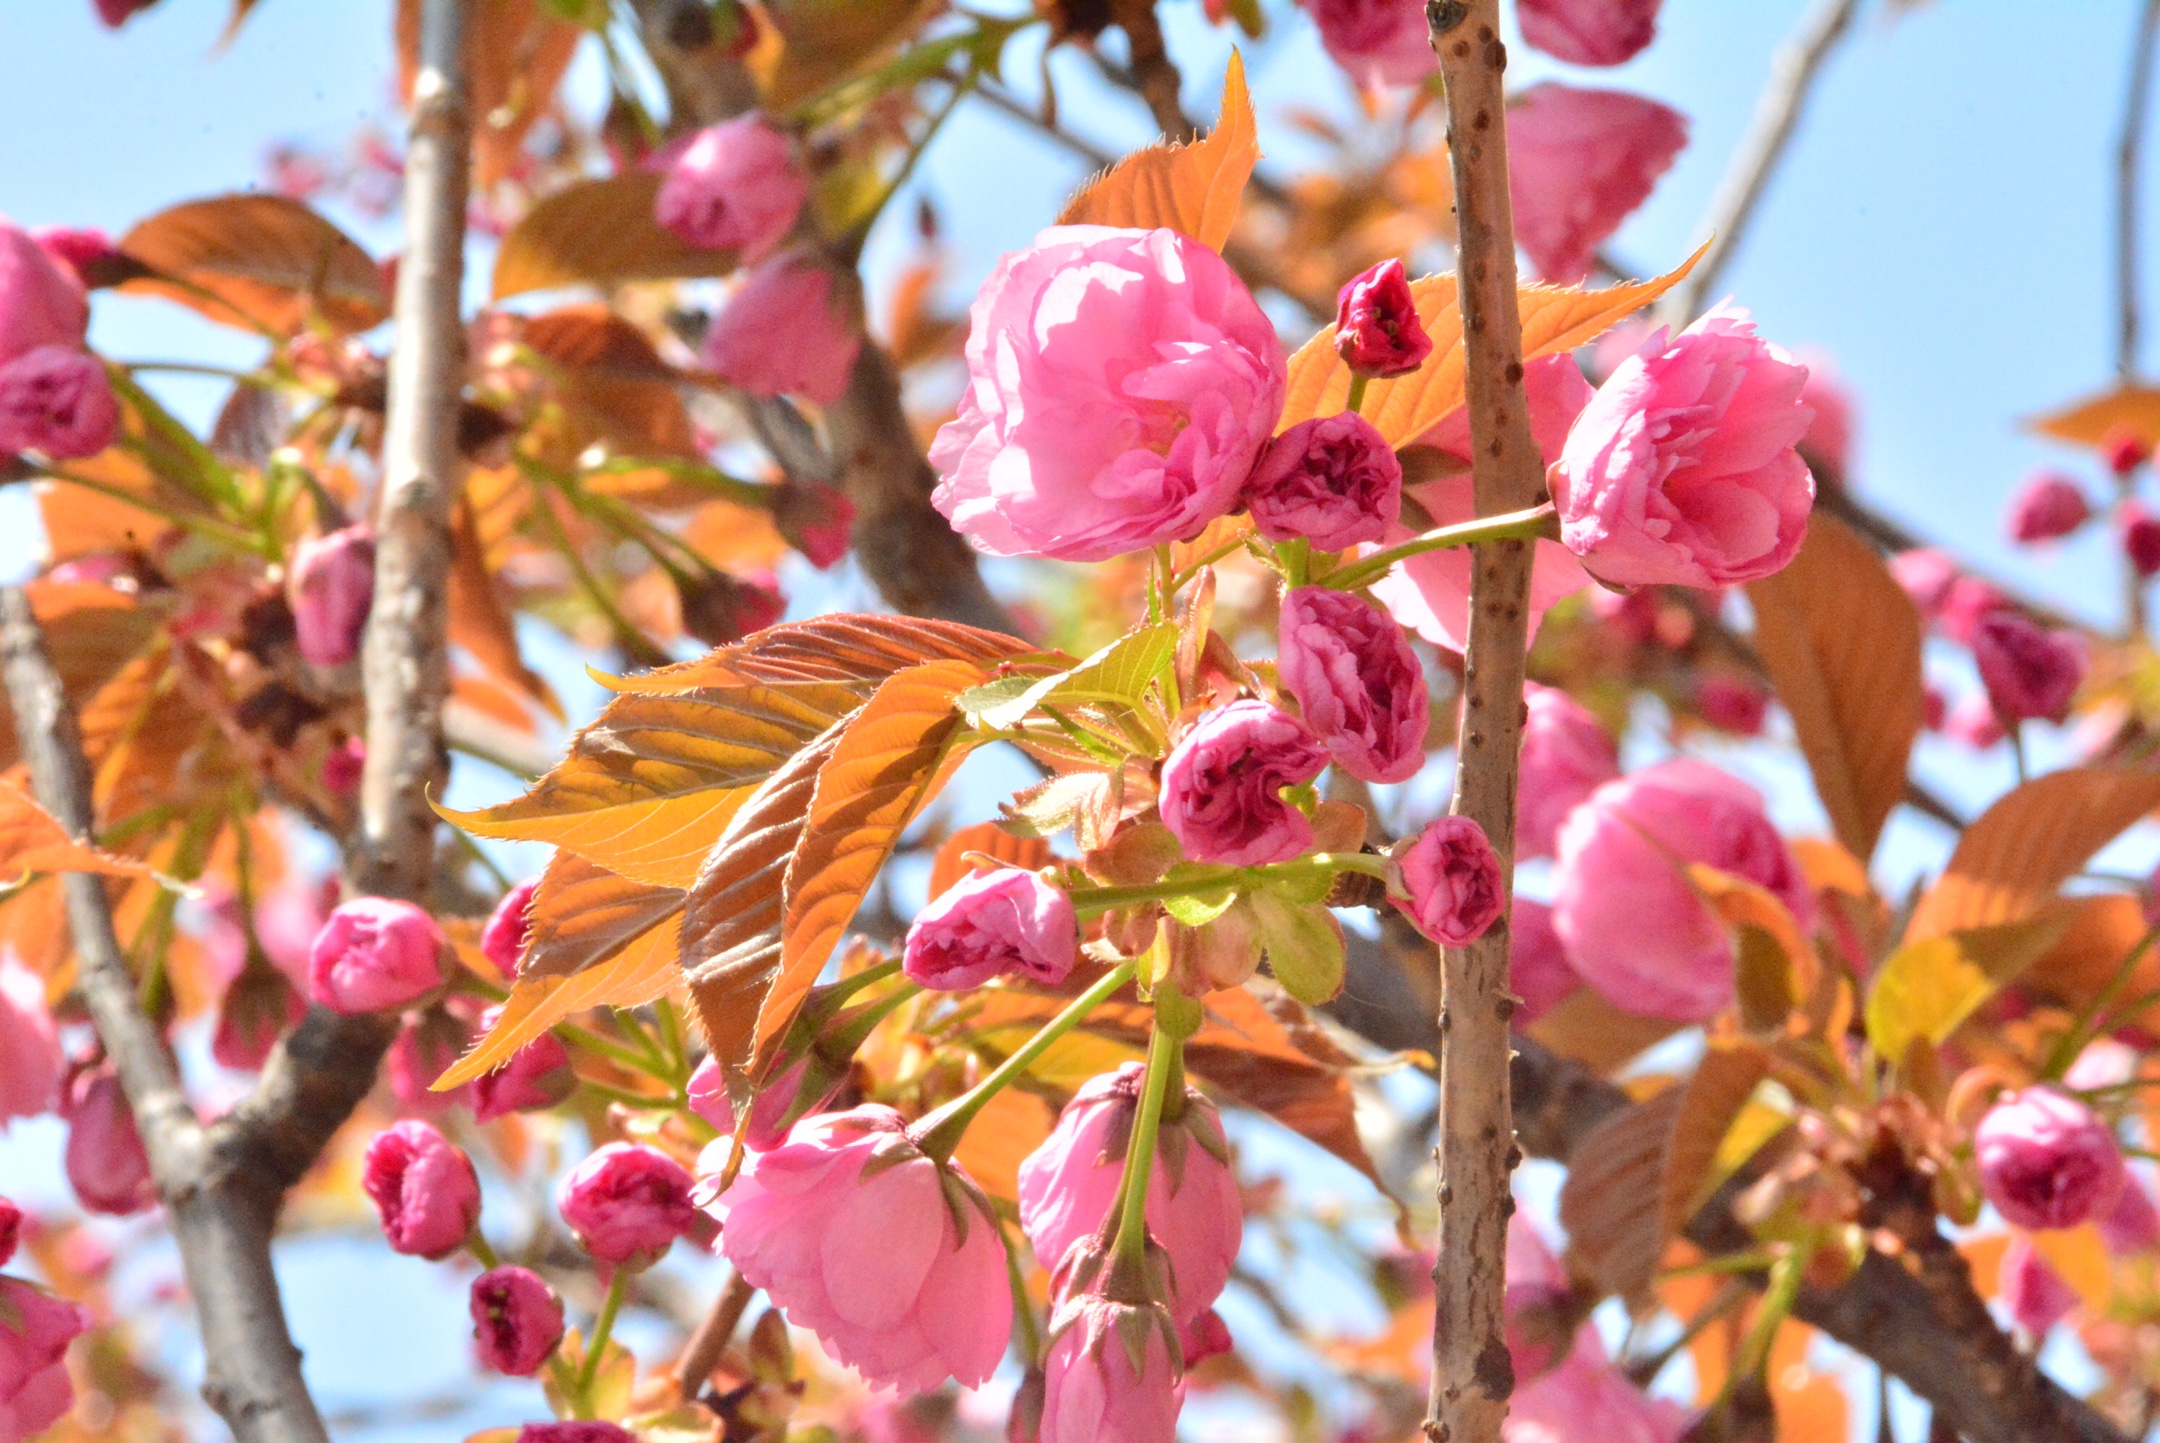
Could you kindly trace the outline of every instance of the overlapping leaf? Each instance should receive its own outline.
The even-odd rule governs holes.
[[[1063,706],[1080,703],[1138,704],[1150,684],[1168,670],[1176,654],[1180,631],[1177,623],[1165,622],[1136,628],[1071,669],[1042,677],[1012,676],[973,689],[958,700],[961,708],[986,727],[1005,728],[1015,725],[1040,705]]]
[[[1443,275],[1421,278],[1410,286],[1422,321],[1434,344],[1433,354],[1417,371],[1397,379],[1371,381],[1361,411],[1397,448],[1415,440],[1465,402],[1465,354],[1455,276]],[[1525,361],[1579,347],[1656,298],[1685,276],[1700,257],[1700,250],[1674,271],[1656,279],[1595,290],[1527,284],[1517,291]],[[1347,403],[1351,375],[1334,351],[1334,326],[1325,328],[1291,357],[1286,402],[1277,432],[1312,417],[1340,412]]]
[[[1049,845],[1040,838],[1023,838],[994,823],[973,824],[954,833],[940,846],[934,859],[928,888],[929,897],[934,899],[976,868],[970,858],[979,855],[988,857],[1004,865],[1032,871],[1048,865],[1053,858]]]
[[[671,694],[706,688],[816,682],[863,683],[866,697],[879,681],[908,666],[939,659],[971,660],[989,665],[1011,658],[1034,657],[1070,664],[1057,653],[1038,653],[1024,640],[954,622],[891,615],[836,614],[771,627],[742,642],[719,648],[702,658],[622,678],[599,678],[618,694]]]
[[[1791,716],[1798,739],[1840,843],[1859,858],[1871,855],[1886,817],[1905,795],[1908,754],[1924,718],[1920,614],[1873,547],[1831,516],[1816,514],[1800,552],[1785,570],[1747,586],[1755,617],[1755,643]]]
[[[2046,953],[2063,934],[2067,919],[2045,916],[2001,924],[1967,928],[1906,943],[1883,962],[1870,987],[1865,1010],[1866,1033],[1880,1055],[1891,1062],[1902,1062],[1914,1040],[1942,1044],[1987,999]]]
[[[663,177],[659,172],[638,169],[603,178],[579,181],[543,197],[504,236],[495,267],[492,293],[495,300],[535,291],[579,285],[607,288],[627,283],[723,276],[737,268],[736,252],[693,246],[655,221],[654,206]]]
[[[1965,830],[1943,874],[1918,905],[1908,927],[1906,942],[1923,941],[1961,929],[2018,920],[2036,913],[2099,850],[2136,821],[2160,806],[2160,772],[2095,766],[2058,771],[2022,785],[1999,800]]]
[[[242,325],[280,335],[296,334],[313,314],[342,332],[368,329],[388,316],[389,298],[379,270],[366,251],[323,217],[299,202],[267,193],[211,197],[174,206],[139,223],[119,242],[122,251],[157,274],[124,282],[124,290],[162,295],[225,325]]]
[[[1240,55],[1232,51],[1220,114],[1215,130],[1191,144],[1160,144],[1131,154],[1089,184],[1060,212],[1059,225],[1087,224],[1146,229],[1164,227],[1182,231],[1219,252],[1228,239],[1236,219],[1243,190],[1260,155],[1255,118]]]

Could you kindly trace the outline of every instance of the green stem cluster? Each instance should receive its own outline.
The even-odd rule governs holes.
[[[1385,856],[1365,853],[1316,853],[1287,862],[1248,867],[1223,865],[1185,870],[1176,877],[1153,883],[1099,887],[1076,887],[1069,891],[1077,914],[1083,919],[1128,906],[1229,891],[1252,891],[1274,882],[1296,882],[1345,873],[1358,873],[1386,881],[1395,865]]]
[[[1122,1272],[1144,1268],[1147,1237],[1145,1210],[1153,1160],[1157,1147],[1167,1091],[1173,1075],[1181,1075],[1182,1042],[1158,1024],[1151,1035],[1139,1108],[1126,1154],[1126,1165],[1119,1198],[1119,1223],[1113,1247],[1115,1266]]]

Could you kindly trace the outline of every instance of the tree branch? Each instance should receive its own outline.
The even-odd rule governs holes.
[[[2140,320],[2137,243],[2139,224],[2139,176],[2143,135],[2146,127],[2156,33],[2160,33],[2160,0],[2145,0],[2140,12],[2133,48],[2131,73],[2117,149],[2116,246],[2118,333],[2116,364],[2118,379],[2127,384],[2136,378]]]
[[[1441,962],[1438,1199],[1434,1364],[1426,1434],[1437,1443],[1497,1443],[1514,1380],[1503,1328],[1503,1263],[1515,1147],[1509,1097],[1509,920],[1505,915],[1468,947],[1444,949]],[[1458,282],[1466,364],[1465,384],[1477,515],[1494,515],[1534,506],[1542,497],[1544,468],[1531,434],[1525,398],[1507,160],[1504,69],[1497,0],[1426,0],[1430,41],[1440,60],[1458,227]],[[1501,877],[1511,877],[1533,542],[1512,540],[1474,546],[1459,761],[1452,810],[1480,823],[1499,858]]]
[[[1198,130],[1181,109],[1181,75],[1168,54],[1155,8],[1155,0],[1111,0],[1110,9],[1113,19],[1128,37],[1132,85],[1146,103],[1165,139],[1180,143],[1192,141]]]
[[[1700,232],[1708,241],[1708,249],[1691,273],[1662,298],[1655,313],[1660,323],[1679,327],[1695,318],[1746,231],[1770,177],[1782,157],[1822,64],[1848,29],[1860,0],[1817,0],[1796,30],[1774,56],[1770,78],[1761,94],[1753,120],[1708,207]]]

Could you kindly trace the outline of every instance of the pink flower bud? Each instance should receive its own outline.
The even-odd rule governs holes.
[[[309,989],[315,1001],[338,1012],[347,1014],[403,1008],[441,986],[440,955],[446,939],[429,914],[408,902],[365,896],[337,906],[313,940],[309,950]]]
[[[1947,554],[1932,548],[1918,548],[1898,553],[1889,560],[1888,569],[1924,616],[1932,617],[1941,607],[1958,576],[1955,562]]]
[[[2149,578],[2160,573],[2160,517],[2155,517],[2151,510],[2138,501],[2133,500],[2124,503],[2117,511],[2116,520],[2121,546],[2126,559],[2141,578]]]
[[[800,1091],[809,1070],[808,1058],[789,1066],[767,1080],[757,1091],[744,1141],[747,1149],[767,1151],[784,1144],[795,1121],[823,1110],[846,1085],[844,1072],[816,1097],[804,1101]],[[708,1055],[693,1072],[686,1089],[690,1109],[722,1135],[716,1146],[729,1147],[737,1123],[718,1060]],[[716,1166],[724,1165],[725,1157],[722,1153]]]
[[[1558,837],[1552,921],[1575,971],[1607,1000],[1631,1013],[1687,1021],[1705,1020],[1731,1004],[1734,993],[1733,958],[1728,931],[1704,905],[1683,869],[1690,863],[1706,864],[1764,886],[1788,906],[1806,934],[1814,915],[1813,895],[1799,866],[1765,814],[1760,796],[1744,783],[1699,760],[1679,757],[1602,786],[1570,814]]]
[[[1513,901],[1510,920],[1510,989],[1519,1000],[1511,1021],[1518,1030],[1530,1027],[1584,983],[1568,962],[1564,947],[1553,927],[1550,906],[1518,895]]]
[[[329,750],[324,759],[321,776],[323,787],[334,797],[349,799],[357,794],[364,772],[366,751],[364,741],[356,736],[346,738]]]
[[[17,1248],[23,1216],[19,1207],[9,1199],[0,1196],[0,1266],[5,1266],[12,1258]]]
[[[438,1261],[464,1245],[480,1215],[482,1197],[472,1161],[429,1123],[404,1119],[374,1137],[365,1154],[362,1185],[379,1212],[384,1235],[394,1251]]]
[[[1618,91],[1585,89],[1547,80],[1531,87],[1509,104],[1507,123],[1511,198],[1517,240],[1543,280],[1573,284],[1588,275],[1595,251],[1646,198],[1688,140],[1688,121],[1678,112],[1649,98]]]
[[[1387,258],[1351,280],[1339,292],[1334,347],[1339,358],[1356,374],[1373,378],[1395,377],[1413,372],[1432,354],[1433,344],[1423,325],[1401,259]]]
[[[60,1099],[65,1063],[54,1022],[46,1006],[46,989],[43,979],[19,960],[11,950],[0,950],[0,1126],[15,1117],[33,1117],[51,1110]]]
[[[698,1225],[698,1215],[690,1200],[692,1181],[687,1171],[666,1154],[646,1145],[616,1142],[599,1148],[570,1172],[557,1189],[556,1206],[587,1252],[607,1269],[621,1265],[640,1270],[658,1261],[675,1241]]]
[[[1430,704],[1422,669],[1402,630],[1391,617],[1350,594],[1323,587],[1301,587],[1287,591],[1281,603],[1278,673],[1282,687],[1298,700],[1304,722],[1343,770],[1370,783],[1400,782],[1414,776],[1423,765]]]
[[[1426,937],[1447,946],[1465,946],[1485,933],[1506,906],[1506,893],[1498,859],[1480,825],[1470,817],[1442,816],[1427,826],[1399,861],[1408,900],[1389,898]]]
[[[1206,714],[1174,747],[1162,769],[1160,809],[1163,819],[1192,861],[1258,865],[1288,860],[1310,849],[1314,839],[1308,818],[1281,796],[1285,788],[1310,783],[1327,764],[1328,754],[1301,723],[1264,701],[1241,700]]]
[[[808,183],[794,162],[787,137],[754,112],[704,129],[648,159],[648,166],[666,156],[665,177],[655,201],[655,217],[659,224],[696,247],[738,250],[742,263],[756,264],[787,235],[808,196]]]
[[[515,885],[503,896],[483,927],[480,939],[480,951],[505,978],[516,978],[531,926],[530,906],[538,886],[539,878],[529,878]]]
[[[1570,811],[1598,787],[1620,775],[1616,745],[1597,717],[1563,690],[1528,681],[1524,688],[1525,718],[1519,766],[1518,851],[1522,858],[1551,856],[1560,826]]]
[[[561,1420],[548,1422],[523,1424],[514,1443],[639,1443],[638,1437],[618,1424],[601,1420]]]
[[[94,0],[95,8],[102,23],[112,29],[117,29],[135,14],[151,8],[158,0]]]
[[[45,345],[0,365],[0,453],[35,451],[57,460],[94,456],[112,444],[120,429],[120,409],[103,365],[95,356],[71,347]]]
[[[85,1211],[122,1217],[146,1210],[158,1201],[148,1157],[117,1074],[109,1061],[78,1070],[70,1080],[61,1110],[69,1129],[63,1160],[69,1184]]]
[[[1163,1125],[1150,1171],[1145,1214],[1149,1234],[1169,1260],[1171,1313],[1175,1320],[1188,1323],[1210,1308],[1226,1284],[1242,1241],[1242,1206],[1218,1112],[1212,1103],[1188,1087],[1183,1114]],[[1020,1219],[1039,1262],[1055,1271],[1079,1241],[1096,1235],[1116,1202],[1144,1073],[1139,1063],[1127,1063],[1082,1085],[1065,1108],[1048,1138],[1022,1162],[1019,1172]]]
[[[1589,66],[1617,66],[1634,57],[1654,40],[1660,0],[1520,0],[1516,11],[1526,43],[1570,64]]]
[[[513,1112],[542,1110],[556,1106],[567,1098],[576,1085],[567,1048],[551,1033],[544,1033],[516,1051],[503,1065],[474,1079],[470,1085],[472,1106],[476,1120],[484,1123]],[[483,1034],[499,1023],[503,1008],[497,1004],[481,1016]]]
[[[1752,737],[1760,734],[1766,721],[1770,700],[1768,693],[1761,687],[1727,673],[1710,673],[1697,679],[1693,701],[1696,713],[1706,723],[1737,735]]]
[[[940,990],[966,990],[1011,972],[1045,986],[1056,986],[1068,976],[1078,959],[1078,925],[1070,897],[1032,872],[1016,868],[1003,868],[966,875],[923,908],[907,931],[903,965],[906,975],[924,987]]]
[[[843,491],[820,482],[782,481],[774,505],[774,519],[783,536],[818,569],[829,569],[845,557],[849,548],[855,510]]]
[[[2118,477],[2126,477],[2152,457],[2152,449],[2135,430],[2120,426],[2109,429],[2101,438],[2099,449],[2103,462],[2111,473]]]
[[[1593,575],[1617,585],[1678,584],[1705,588],[1759,579],[1786,566],[1801,545],[1815,492],[1811,474],[1794,449],[1812,414],[1798,399],[1807,373],[1760,340],[1743,312],[1720,306],[1668,341],[1662,332],[1616,368],[1579,416],[1548,479],[1559,511],[1563,540]]]
[[[2010,1223],[2029,1229],[2071,1228],[2112,1208],[2125,1182],[2125,1167],[2118,1143],[2106,1123],[2080,1102],[2049,1086],[2033,1086],[2011,1095],[1991,1108],[1974,1131],[1974,1147],[1982,1191]]]
[[[708,326],[701,351],[705,365],[728,384],[759,398],[797,394],[825,407],[837,402],[845,391],[862,340],[857,325],[833,294],[833,274],[804,253],[789,251],[770,258],[751,271]]]
[[[2098,1231],[2109,1252],[2116,1255],[2131,1255],[2149,1252],[2160,1246],[2160,1211],[2156,1211],[2151,1195],[2137,1176],[2126,1172],[2125,1182],[2115,1204],[2097,1219]]]
[[[1161,1304],[1125,1304],[1093,1291],[1066,1298],[1053,1317],[1045,1362],[1045,1389],[1038,1443],[1086,1443],[1114,1439],[1121,1443],[1174,1443],[1182,1398],[1178,1332]]]
[[[297,988],[267,957],[257,957],[245,964],[220,1000],[212,1040],[212,1056],[221,1066],[238,1071],[256,1071],[264,1065],[281,1035],[305,1015],[307,1004]]]
[[[1356,544],[1380,541],[1400,513],[1402,472],[1397,455],[1371,423],[1356,413],[1343,412],[1298,423],[1270,442],[1246,484],[1243,501],[1261,535],[1276,542],[1305,537],[1322,551],[1339,551]]]
[[[364,526],[352,526],[304,541],[296,547],[289,566],[288,585],[299,651],[310,664],[323,667],[339,667],[358,658],[375,588],[373,531]]]
[[[2085,673],[2086,649],[2082,639],[2074,632],[2046,630],[2019,612],[2005,608],[1990,613],[1976,623],[1970,636],[1974,659],[1992,705],[2002,716],[2015,720],[2041,718],[2063,721]]]
[[[2077,1292],[2060,1276],[2025,1234],[2012,1235],[2001,1260],[1998,1281],[1999,1294],[2015,1326],[2033,1340],[2041,1339],[2079,1304]]]
[[[939,430],[928,456],[941,478],[932,503],[978,551],[1096,562],[1198,534],[1214,519],[1231,511],[1281,411],[1288,366],[1273,326],[1239,277],[1208,247],[1171,229],[1132,230],[1089,226],[1048,228],[1030,248],[1003,256],[974,302],[966,351],[969,379],[955,419]]]
[[[1012,1302],[998,1226],[988,1201],[956,1164],[943,1168],[917,1151],[899,1114],[878,1104],[804,1120],[782,1147],[750,1156],[736,1182],[713,1207],[723,1218],[720,1248],[747,1281],[767,1291],[793,1324],[814,1332],[834,1358],[858,1369],[872,1387],[925,1393],[949,1377],[970,1388],[987,1381],[1005,1352],[1012,1323]]]
[[[1416,85],[1437,68],[1437,58],[1432,51],[1422,7],[1407,0],[1298,0],[1313,18],[1329,56],[1361,87]]]
[[[524,1267],[509,1265],[489,1269],[473,1281],[469,1304],[481,1363],[493,1371],[514,1376],[533,1376],[553,1354],[566,1332],[562,1300],[539,1276]]]
[[[14,1443],[41,1435],[70,1411],[75,1397],[64,1359],[68,1345],[91,1326],[91,1315],[81,1306],[55,1297],[19,1279],[0,1276],[0,1437]]]
[[[0,363],[10,362],[40,347],[80,348],[88,322],[87,300],[82,285],[23,229],[0,219]]]
[[[2075,532],[2091,517],[2091,508],[2084,493],[2075,481],[2059,473],[2042,471],[2031,475],[2012,496],[2005,513],[2005,532],[2014,541],[2027,544],[2057,539]]]

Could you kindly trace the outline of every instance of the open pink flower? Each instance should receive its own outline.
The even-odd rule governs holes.
[[[363,896],[338,906],[330,915],[310,947],[308,976],[313,999],[332,1010],[349,1014],[405,1007],[441,985],[440,953],[446,944],[440,928],[425,911],[405,901]]]
[[[1243,1236],[1240,1196],[1216,1106],[1188,1087],[1183,1114],[1163,1126],[1150,1170],[1145,1216],[1150,1236],[1162,1247],[1169,1261],[1172,1316],[1182,1324],[1208,1310],[1226,1285]],[[1082,1085],[1064,1109],[1049,1137],[1022,1162],[1019,1172],[1020,1218],[1033,1250],[1044,1267],[1055,1271],[1076,1243],[1097,1233],[1114,1204],[1124,1173],[1125,1153],[1144,1075],[1141,1064],[1127,1063]]]
[[[538,1275],[523,1267],[508,1265],[489,1269],[473,1281],[468,1308],[474,1323],[477,1347],[483,1366],[511,1376],[532,1376],[549,1359],[566,1332],[562,1300]]]
[[[1678,584],[1706,588],[1758,579],[1782,568],[1799,549],[1814,500],[1813,478],[1794,448],[1812,415],[1799,398],[1807,372],[1759,339],[1744,313],[1720,306],[1668,341],[1663,331],[1614,370],[1577,419],[1549,478],[1565,541],[1592,574],[1616,585]]]
[[[1598,718],[1562,689],[1527,681],[1524,694],[1525,718],[1519,764],[1517,851],[1522,859],[1551,856],[1561,824],[1570,812],[1600,786],[1620,775],[1617,747]]]
[[[1372,592],[1400,622],[1438,646],[1460,652],[1466,643],[1471,560],[1467,547],[1427,552],[1400,563],[1372,586]],[[1571,425],[1593,394],[1573,356],[1564,353],[1535,359],[1526,364],[1524,381],[1533,439],[1548,464],[1560,455]],[[1409,487],[1405,495],[1416,501],[1437,528],[1474,519],[1476,512],[1469,466],[1471,447],[1467,410],[1459,407],[1431,427],[1419,441],[1452,457],[1459,469],[1443,478]],[[1588,577],[1572,553],[1558,541],[1540,540],[1535,543],[1530,603],[1532,636],[1545,610],[1587,584]],[[1390,547],[1410,539],[1418,532],[1400,520],[1382,538]]]
[[[1585,89],[1549,80],[1532,86],[1510,103],[1507,120],[1510,188],[1517,241],[1544,280],[1573,284],[1588,275],[1596,250],[1646,198],[1688,140],[1688,121],[1678,112],[1649,98],[1619,91]]]
[[[45,982],[10,951],[0,951],[0,1127],[15,1117],[33,1117],[51,1110],[59,1100],[65,1063],[53,1020],[47,1008]]]
[[[795,165],[787,138],[755,112],[701,130],[670,150],[664,179],[654,203],[657,223],[698,247],[737,250],[743,263],[755,264],[787,235],[808,196],[808,182]]]
[[[1304,721],[1344,771],[1370,783],[1406,781],[1423,766],[1430,705],[1422,668],[1397,622],[1351,594],[1322,587],[1300,587],[1286,592],[1281,604],[1278,673],[1282,687],[1298,700]]]
[[[697,1211],[691,1201],[692,1179],[686,1170],[666,1154],[643,1144],[614,1142],[597,1149],[566,1176],[555,1193],[558,1210],[588,1253],[607,1270],[620,1265],[640,1270],[659,1260],[677,1240],[698,1226]]]
[[[1182,1400],[1180,1342],[1171,1320],[1159,1304],[1123,1304],[1094,1291],[1064,1299],[1053,1318],[1044,1364],[1045,1387],[1038,1443],[1174,1443]]]
[[[63,1357],[69,1344],[91,1325],[89,1311],[12,1277],[0,1277],[0,1439],[12,1443],[33,1438],[47,1430],[71,1409],[74,1395]]]
[[[1613,1005],[1639,1015],[1700,1022],[1731,1004],[1734,988],[1731,942],[1725,929],[1699,898],[1683,868],[1699,862],[1768,888],[1791,909],[1804,930],[1813,918],[1813,897],[1797,862],[1765,814],[1760,796],[1743,782],[1699,760],[1680,757],[1606,784],[1570,814],[1559,834],[1552,920],[1575,970]]]
[[[1517,13],[1526,43],[1571,64],[1602,67],[1621,65],[1647,47],[1654,39],[1661,0],[1518,0]]]
[[[120,431],[120,409],[103,364],[94,356],[73,347],[45,346],[0,364],[0,453],[34,451],[56,459],[77,459],[95,455],[110,446]]]
[[[28,231],[0,218],[0,365],[41,347],[81,348],[87,325],[89,308],[83,287]]]
[[[1095,562],[1193,535],[1231,509],[1282,408],[1287,362],[1273,328],[1242,281],[1212,249],[1175,231],[1076,226],[1046,229],[1031,248],[1004,255],[974,302],[967,348],[969,382],[956,418],[939,431],[929,455],[941,478],[932,502],[980,551]]]
[[[1267,702],[1246,699],[1207,713],[1174,747],[1162,769],[1160,813],[1191,860],[1249,866],[1289,860],[1312,847],[1313,833],[1309,818],[1281,796],[1285,788],[1310,783],[1325,767],[1329,756],[1304,725]]]
[[[906,975],[922,986],[943,990],[966,990],[1009,972],[1049,987],[1063,982],[1078,960],[1078,924],[1070,897],[1034,873],[1018,868],[1000,868],[963,877],[922,909],[907,932],[903,965]]]
[[[1974,1131],[1974,1151],[1983,1192],[2009,1222],[2028,1229],[2067,1229],[2106,1212],[2115,1204],[2127,1176],[2120,1147],[2108,1124],[2082,1103],[2051,1086],[2035,1085],[2002,1099],[1985,1114]]]
[[[1298,0],[1314,19],[1327,54],[1361,87],[1417,85],[1438,66],[1431,47],[1423,7],[1419,0]]]
[[[757,397],[800,395],[824,407],[834,404],[845,393],[862,338],[853,318],[834,294],[833,273],[805,252],[791,250],[770,257],[751,271],[708,325],[702,348],[703,363],[728,384]]]
[[[1408,901],[1389,898],[1425,936],[1446,946],[1464,946],[1485,934],[1506,904],[1506,891],[1497,856],[1481,826],[1469,817],[1450,814],[1428,824],[1399,861]]]
[[[924,1393],[951,1377],[967,1388],[986,1382],[1005,1350],[1012,1321],[1012,1302],[997,1221],[987,1200],[955,1165],[943,1169],[916,1150],[898,1113],[879,1105],[805,1120],[783,1146],[751,1156],[735,1183],[714,1208],[723,1215],[721,1250],[753,1285],[764,1288],[794,1324],[814,1331],[835,1358],[858,1369],[871,1385]]]
[[[288,583],[298,649],[309,664],[325,667],[343,666],[359,657],[373,597],[375,540],[369,526],[355,525],[310,538],[295,548],[289,569]]]
[[[378,1210],[385,1237],[394,1251],[438,1261],[463,1246],[480,1214],[481,1200],[477,1177],[471,1159],[429,1124],[415,1119],[397,1122],[373,1138],[365,1155],[362,1186]]]

